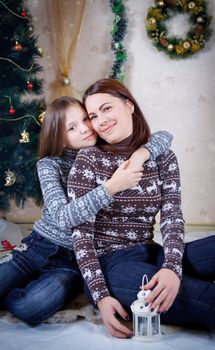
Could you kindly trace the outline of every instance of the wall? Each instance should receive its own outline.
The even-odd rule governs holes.
[[[164,53],[158,51],[147,37],[145,29],[145,18],[148,8],[155,2],[151,0],[129,0],[125,1],[128,10],[128,32],[125,40],[128,53],[128,61],[125,67],[126,85],[130,88],[142,108],[153,132],[162,129],[170,131],[174,135],[173,148],[177,155],[181,171],[183,204],[183,209],[186,222],[190,224],[200,224],[211,225],[215,224],[215,188],[214,184],[215,172],[215,143],[214,139],[215,125],[214,109],[215,105],[215,76],[214,72],[215,52],[215,31],[203,51],[189,59],[181,60],[172,60]],[[110,71],[113,59],[110,45],[113,16],[108,0],[87,0],[86,10],[80,38],[79,46],[74,67],[71,77],[75,87],[81,94],[89,84],[98,79],[107,76]],[[47,101],[51,100],[50,87],[55,77],[56,69],[55,50],[49,24],[49,9],[52,0],[30,0],[29,4],[35,23],[35,30],[39,36],[39,43],[44,49],[44,57],[39,62],[44,66],[45,92]],[[182,35],[187,23],[181,18],[175,18],[169,29]],[[26,208],[22,211],[18,211],[20,217],[24,219],[39,215],[39,211],[33,209],[32,204],[30,209]],[[209,12],[215,17],[215,1],[211,0],[209,4]],[[13,208],[12,218],[16,221],[17,211]],[[211,26],[214,30],[214,19]]]

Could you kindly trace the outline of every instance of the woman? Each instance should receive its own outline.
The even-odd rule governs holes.
[[[127,327],[123,326],[115,316],[126,319],[130,313],[130,305],[136,298],[143,274],[147,274],[150,281],[144,288],[153,290],[146,300],[150,307],[162,313],[161,318],[164,323],[204,327],[209,328],[215,327],[215,264],[215,236],[192,242],[184,245],[184,223],[181,207],[180,179],[178,164],[175,154],[171,151],[167,151],[152,161],[145,162],[144,172],[139,184],[128,190],[121,192],[114,196],[115,201],[107,207],[102,209],[95,218],[81,225],[74,230],[73,241],[76,258],[92,300],[98,307],[102,315],[104,323],[113,336],[125,338],[131,336],[131,332]],[[150,138],[150,132],[149,127],[137,103],[127,88],[119,82],[111,79],[102,79],[90,86],[85,93],[83,100],[94,128],[100,137],[98,146],[81,151],[77,157],[73,168],[68,178],[68,191],[78,197],[82,195],[107,179],[121,162],[127,159],[130,155]],[[163,247],[153,242],[153,229],[157,212],[161,214],[160,225],[163,243]]]
[[[131,164],[123,163],[107,181],[83,196],[68,203],[66,191],[67,177],[70,169],[80,148],[94,145],[98,137],[93,129],[84,107],[79,101],[70,97],[62,97],[53,101],[47,109],[41,130],[39,155],[40,159],[37,165],[38,173],[44,200],[44,208],[42,216],[34,225],[32,233],[22,241],[20,246],[15,248],[10,254],[0,260],[0,296],[2,304],[16,317],[30,324],[37,324],[46,319],[63,306],[71,298],[82,291],[82,280],[72,248],[71,228],[88,220],[101,209],[114,201],[113,195],[117,192],[128,188],[137,185],[142,175],[142,165],[135,165],[137,156],[143,160],[148,158],[149,153],[146,149],[142,148],[133,155],[130,160]],[[171,139],[168,134],[158,134],[149,146],[155,154],[167,148]]]

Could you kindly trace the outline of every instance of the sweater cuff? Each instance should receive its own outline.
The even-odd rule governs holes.
[[[162,268],[165,268],[171,270],[176,273],[176,274],[181,281],[182,278],[182,268],[181,264],[177,263],[179,264],[174,264],[172,263],[174,262],[170,261],[167,260],[163,263]]]
[[[92,297],[95,305],[97,305],[99,301],[100,301],[104,298],[108,296],[110,296],[110,295],[107,289],[103,289],[105,290],[99,291],[99,293],[95,292],[97,291],[93,292]]]
[[[107,205],[113,203],[115,201],[114,197],[110,195],[108,191],[103,184],[101,185],[97,188],[104,192],[104,197],[103,197],[105,202],[107,202]]]

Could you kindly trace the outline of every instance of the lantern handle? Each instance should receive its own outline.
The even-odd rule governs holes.
[[[142,290],[144,290],[144,285],[147,284],[148,282],[148,277],[145,273],[142,278]],[[145,282],[146,280],[146,283]]]

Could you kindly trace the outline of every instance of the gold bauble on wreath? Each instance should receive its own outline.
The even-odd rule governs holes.
[[[146,19],[146,30],[149,37],[157,48],[163,51],[171,58],[185,58],[189,57],[203,49],[211,34],[211,29],[209,28],[212,17],[207,15],[207,1],[203,0],[155,0],[155,5],[149,8]],[[175,36],[169,37],[168,34],[168,30],[165,22],[177,14],[188,14],[189,16],[190,28],[185,38],[179,38]]]

